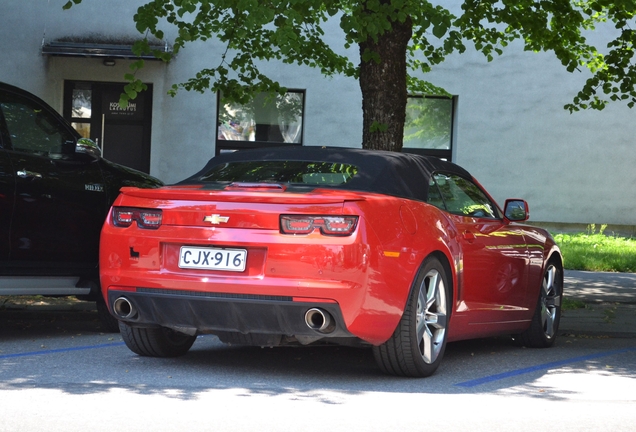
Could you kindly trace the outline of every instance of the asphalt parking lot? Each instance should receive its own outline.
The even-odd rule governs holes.
[[[33,316],[3,317],[0,335],[0,431],[109,431],[115,428],[161,431],[296,431],[302,427],[323,427],[333,431],[382,431],[417,430],[421,427],[479,431],[536,431],[549,419],[550,427],[559,430],[633,431],[636,375],[636,346],[634,338],[563,334],[554,348],[543,350],[518,348],[506,337],[451,343],[438,372],[428,379],[406,379],[380,374],[369,350],[343,347],[284,348],[268,349],[222,345],[215,336],[201,336],[186,356],[170,359],[140,357],[127,350],[118,334],[102,332],[94,311],[47,311]]]
[[[427,379],[404,379],[381,374],[368,350],[343,347],[314,347],[266,349],[223,345],[213,336],[201,336],[187,355],[173,359],[139,357],[128,350],[118,334],[103,332],[93,304],[65,299],[43,299],[22,304],[5,302],[0,317],[0,431],[109,431],[115,428],[161,431],[191,430],[248,431],[296,431],[301,427],[320,427],[335,431],[372,431],[417,430],[421,427],[479,431],[534,431],[545,426],[562,431],[633,431],[636,421],[634,384],[636,380],[635,278],[631,276],[566,273],[566,294],[575,299],[585,299],[585,308],[564,311],[560,334],[555,347],[546,350],[518,348],[508,337],[450,343],[438,373]]]

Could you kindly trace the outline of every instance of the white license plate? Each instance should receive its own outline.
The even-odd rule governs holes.
[[[179,267],[183,268],[209,270],[236,271],[244,271],[247,255],[247,251],[243,249],[226,249],[198,247],[182,246],[180,250]]]

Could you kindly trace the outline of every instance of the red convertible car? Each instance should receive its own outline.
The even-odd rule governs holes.
[[[562,256],[547,231],[519,223],[528,219],[528,206],[522,199],[507,200],[503,211],[467,171],[450,162],[411,154],[336,148],[290,147],[236,152],[215,157],[199,172],[178,184],[154,189],[123,187],[102,230],[100,257],[102,293],[117,319],[126,345],[138,355],[163,357],[184,355],[199,334],[213,334],[226,343],[270,346],[327,342],[370,346],[381,370],[393,374],[418,377],[431,375],[439,365],[449,341],[509,334],[530,348],[552,346],[558,331],[563,283]]]

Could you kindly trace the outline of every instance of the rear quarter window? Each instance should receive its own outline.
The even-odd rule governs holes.
[[[358,172],[358,168],[353,165],[341,163],[302,161],[246,161],[242,162],[233,162],[215,165],[197,179],[202,182],[261,182],[284,183],[306,185],[329,185],[334,186],[343,185],[350,181]]]

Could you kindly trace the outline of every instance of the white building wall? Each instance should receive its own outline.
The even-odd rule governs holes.
[[[488,63],[482,55],[473,51],[452,57],[429,74],[428,79],[459,96],[456,162],[465,167],[501,202],[507,197],[519,197],[529,200],[532,220],[571,223],[602,223],[635,225],[636,217],[633,211],[636,193],[630,186],[636,181],[636,170],[631,168],[636,161],[634,150],[636,126],[633,120],[636,112],[621,103],[612,104],[603,111],[588,110],[571,114],[563,108],[583,86],[588,75],[585,71],[568,73],[552,53],[525,53],[519,43],[507,48],[503,55]]]
[[[635,113],[621,104],[613,105],[601,112],[582,112],[570,114],[562,108],[583,84],[585,74],[569,74],[551,54],[526,53],[518,45],[509,47],[503,56],[488,64],[480,54],[473,52],[451,57],[425,78],[458,96],[455,160],[473,173],[501,204],[508,196],[529,200],[533,221],[636,225],[636,216],[632,210],[636,195],[632,187],[635,179],[633,143],[636,126],[632,120]],[[120,59],[114,67],[105,67],[100,59],[41,56],[42,39],[49,41],[70,36],[138,37],[131,17],[142,0],[87,0],[68,11],[61,10],[66,0],[22,0],[18,2],[0,1],[0,51],[4,55],[0,67],[0,79],[35,93],[61,112],[64,80],[81,80],[122,82],[130,61]],[[178,181],[201,168],[214,153],[216,110],[215,94],[180,91],[174,99],[166,94],[173,83],[185,81],[202,68],[218,63],[223,46],[209,42],[186,46],[169,65],[148,60],[139,77],[154,86],[151,164],[151,173],[168,183]],[[271,63],[262,69],[288,88],[306,89],[304,144],[360,147],[362,122],[360,90],[357,81],[343,77],[325,78],[317,71],[308,68]],[[336,47],[341,45],[340,29],[335,21],[329,33]],[[357,50],[351,49],[350,56],[357,58]]]
[[[636,192],[624,185],[635,183],[636,171],[630,168],[636,161],[632,148],[636,126],[630,120],[636,113],[622,104],[612,104],[603,111],[587,111],[570,114],[564,107],[582,87],[588,74],[581,72],[569,73],[552,53],[538,53],[524,52],[521,43],[506,48],[504,55],[488,63],[482,54],[469,50],[465,54],[453,56],[424,78],[443,87],[458,98],[454,161],[470,170],[500,203],[511,196],[529,200],[533,221],[635,225],[636,217],[630,210],[636,200]],[[328,108],[338,102],[353,99],[350,115],[340,121],[355,121],[358,132],[361,122],[359,85],[343,78],[349,87],[334,88],[331,82],[326,100],[310,100],[318,106]],[[307,120],[312,123],[319,118],[307,112]],[[343,88],[349,88],[349,96],[340,98]],[[357,146],[360,140],[358,134],[352,141]],[[334,34],[340,30],[334,25]]]

